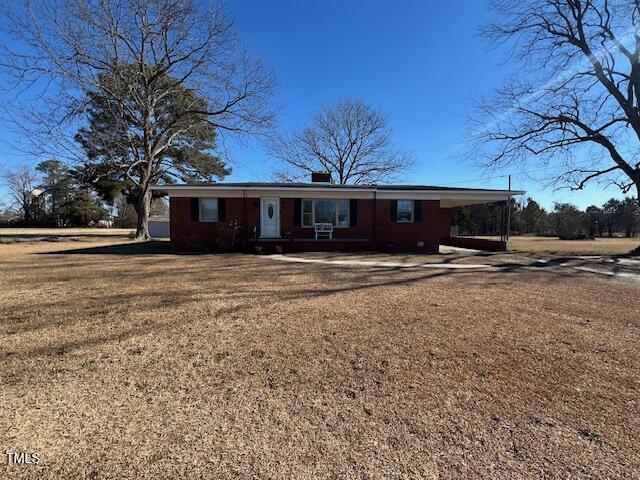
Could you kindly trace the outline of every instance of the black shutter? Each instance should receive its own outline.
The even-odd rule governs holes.
[[[391,200],[391,206],[390,210],[391,220],[392,222],[396,222],[397,220],[397,200]]]
[[[199,220],[199,198],[193,197],[189,200],[191,201],[191,205],[190,209],[191,213],[191,221],[194,222],[198,222]]]
[[[302,212],[301,203],[301,199],[295,197],[294,202],[294,214],[293,212],[294,218],[294,223],[293,221],[294,226],[299,227],[301,226],[301,220]]]
[[[226,221],[226,205],[225,198],[218,198],[218,221],[222,222]]]
[[[357,200],[355,199],[351,199],[350,202],[350,227],[356,227],[357,225]]]
[[[417,222],[421,221],[422,213],[422,201],[420,200],[415,200],[414,203],[414,221]]]

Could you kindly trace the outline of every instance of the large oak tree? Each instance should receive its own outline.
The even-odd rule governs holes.
[[[312,172],[322,171],[331,173],[333,180],[340,184],[362,184],[389,181],[403,176],[413,163],[413,156],[410,152],[402,150],[394,145],[388,118],[384,113],[359,99],[342,99],[335,104],[323,106],[311,119],[310,125],[303,129],[290,135],[284,134],[272,139],[269,145],[270,154],[281,161],[285,168],[277,174],[282,179],[291,181],[308,179]]]
[[[640,2],[636,0],[493,0],[492,4],[496,20],[485,28],[484,33],[493,41],[513,48],[510,61],[517,62],[517,75],[496,92],[494,98],[481,102],[479,111],[474,112],[471,154],[479,158],[485,166],[500,167],[538,163],[537,167],[553,172],[556,180],[574,189],[581,189],[594,180],[616,185],[625,193],[632,190],[640,197]]]
[[[145,233],[148,229],[147,222],[151,206],[151,193],[147,187],[160,181],[171,182],[178,180],[189,182],[205,181],[223,177],[230,174],[226,164],[216,153],[216,128],[208,122],[206,114],[188,114],[189,110],[207,111],[206,101],[168,76],[158,76],[157,88],[171,90],[155,105],[153,122],[157,136],[156,144],[166,145],[165,148],[154,148],[151,162],[147,160],[143,135],[131,134],[139,129],[137,119],[129,113],[135,110],[136,96],[141,96],[144,85],[140,82],[139,67],[135,65],[123,65],[124,73],[101,77],[102,89],[89,92],[88,119],[87,125],[80,128],[76,138],[86,152],[87,160],[77,172],[77,176],[85,183],[89,183],[107,200],[118,192],[124,194],[135,209],[138,217],[137,230]],[[104,95],[105,90],[116,93],[120,101],[114,101],[111,95]]]
[[[204,121],[218,134],[260,134],[268,128],[275,113],[269,101],[275,80],[259,61],[244,50],[235,34],[232,20],[216,5],[189,0],[27,0],[19,3],[4,4],[0,25],[11,42],[0,47],[0,68],[13,81],[9,87],[23,100],[4,109],[19,130],[31,153],[86,163],[87,144],[74,142],[79,128],[84,139],[96,133],[94,114],[97,100],[108,103],[113,127],[114,143],[100,152],[104,160],[109,155],[119,172],[128,171],[138,191],[140,215],[137,234],[138,239],[148,238],[146,223],[151,186],[163,177],[160,173],[169,158],[173,159],[173,170],[192,169],[201,159],[180,159],[178,145],[188,143],[199,137]],[[183,103],[169,102],[179,97]],[[110,143],[105,137],[102,147]]]

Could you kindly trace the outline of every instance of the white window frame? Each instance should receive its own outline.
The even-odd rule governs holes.
[[[316,222],[315,215],[315,207],[316,201],[332,201],[336,203],[335,225],[333,225],[333,229],[342,228],[351,228],[351,218],[350,220],[351,209],[350,200],[342,198],[303,198],[301,201],[301,215],[300,224],[302,228],[313,228]],[[340,226],[338,222],[340,214],[340,202],[346,202],[347,206],[347,212],[346,221],[344,226]],[[305,225],[304,204],[306,202],[311,202],[311,225]]]
[[[219,205],[218,198],[214,197],[199,197],[199,220],[201,222],[209,222],[213,223],[219,221]],[[207,219],[203,218],[203,201],[207,200],[215,200],[216,204],[216,215],[215,219]]]
[[[315,217],[314,208],[314,199],[301,199],[301,221],[300,225],[304,228],[314,228],[314,221]],[[309,224],[305,224],[305,201],[311,204],[311,218]]]
[[[400,200],[396,200],[396,222],[399,223],[413,223],[414,221],[414,211],[415,207],[414,202],[413,200],[409,200],[404,199]],[[410,211],[411,213],[410,220],[400,220],[399,217],[400,208],[399,210],[400,202],[409,202],[410,206]]]

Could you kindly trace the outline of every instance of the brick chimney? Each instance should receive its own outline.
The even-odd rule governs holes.
[[[328,172],[312,172],[311,177],[311,182],[314,183],[331,183],[331,174]]]

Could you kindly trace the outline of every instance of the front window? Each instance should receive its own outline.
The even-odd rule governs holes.
[[[316,200],[314,203],[314,223],[332,223],[335,227],[336,221],[336,201],[330,200]]]
[[[313,226],[313,200],[302,200],[302,226]]]
[[[413,222],[413,201],[409,200],[397,200],[397,222]]]
[[[344,228],[349,226],[349,201],[345,199],[304,199],[302,202],[302,226],[307,227],[311,227],[316,223],[329,223],[336,227]]]
[[[218,222],[218,198],[200,198],[199,213],[201,222]]]
[[[348,200],[338,200],[338,206],[337,225],[335,226],[342,227],[349,227],[349,208],[350,206]]]

